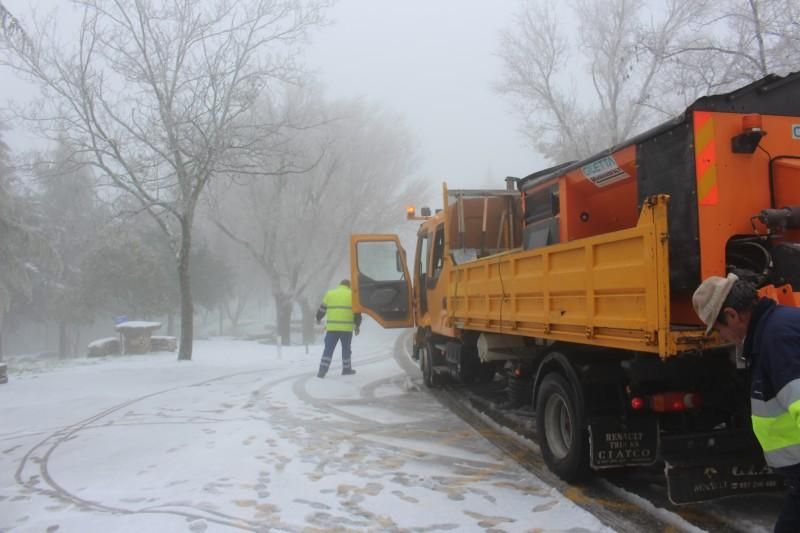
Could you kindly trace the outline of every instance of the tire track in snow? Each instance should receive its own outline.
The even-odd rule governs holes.
[[[74,438],[84,430],[109,427],[100,421],[124,409],[143,401],[177,391],[219,382],[242,376],[249,376],[267,373],[276,370],[275,369],[251,370],[222,375],[191,384],[167,388],[130,399],[110,407],[70,425],[59,427],[52,431],[41,431],[25,435],[47,434],[45,438],[36,443],[24,454],[14,474],[15,481],[27,491],[36,492],[75,505],[81,509],[120,514],[166,514],[179,516],[192,520],[202,519],[217,524],[250,531],[263,531],[265,527],[289,531],[302,531],[306,526],[296,526],[278,521],[249,520],[206,508],[189,510],[171,504],[163,504],[135,509],[100,502],[84,498],[64,488],[52,475],[49,466],[55,451],[64,443]],[[271,389],[286,382],[305,382],[316,374],[307,370],[270,381],[261,385],[250,394],[250,400],[241,407],[250,408]],[[220,420],[194,416],[187,420],[164,422],[145,421],[130,423],[115,423],[114,426],[150,425],[191,423],[202,424],[234,421],[230,419]],[[366,358],[361,361],[362,365],[385,361],[392,356],[385,348],[365,353]],[[40,480],[46,484],[47,488],[39,487]]]
[[[136,403],[182,389],[201,386],[245,375],[261,374],[274,371],[274,368],[255,371],[251,370],[229,374],[205,380],[192,384],[169,388],[137,397],[118,404],[71,425],[63,427],[47,436],[26,452],[17,468],[14,476],[17,483],[26,489],[59,499],[73,504],[82,509],[111,513],[128,514],[167,514],[179,516],[194,520],[201,519],[217,524],[250,531],[263,531],[265,526],[276,527],[288,531],[300,531],[300,528],[285,524],[276,523],[266,524],[262,521],[252,521],[209,509],[198,509],[194,512],[173,508],[169,505],[153,506],[137,509],[109,505],[96,501],[83,498],[62,487],[51,475],[49,467],[53,452],[62,444],[66,442],[83,430],[93,428],[98,421]],[[308,373],[304,372],[280,378],[263,385],[261,389],[270,388]],[[38,487],[39,480],[43,481],[50,487],[46,489]],[[25,479],[25,471],[30,468],[39,474],[31,473]]]
[[[409,440],[413,437],[427,441],[435,434],[431,427],[437,423],[432,416],[419,418],[413,421],[395,422],[381,422],[369,417],[355,414],[341,408],[350,406],[359,407],[367,406],[394,412],[406,417],[410,413],[419,413],[424,404],[418,397],[407,395],[376,398],[374,391],[382,385],[405,381],[397,378],[406,374],[399,374],[386,378],[381,378],[361,386],[358,399],[316,398],[308,392],[307,384],[317,378],[313,376],[300,376],[293,382],[292,389],[296,397],[303,402],[326,414],[338,417],[349,422],[350,426],[343,428],[340,422],[319,421],[315,427],[323,426],[337,432],[353,433],[353,436],[368,440],[372,445],[376,445],[399,452],[415,454],[420,451],[415,447],[405,447],[400,443],[377,442],[368,438],[372,436],[396,438],[400,440]],[[435,456],[449,466],[465,463],[469,463],[476,468],[497,468],[497,462],[472,461],[461,458],[454,458],[444,452],[440,454],[429,450],[428,455]],[[440,443],[446,446],[467,439],[467,435],[463,433],[449,433],[445,439],[438,438]],[[392,351],[386,349],[385,355],[363,361],[361,365],[383,362],[392,358]]]
[[[468,393],[459,386],[445,386],[439,389],[426,389],[437,401],[451,410],[474,428],[485,438],[502,450],[521,466],[608,525],[621,533],[695,531],[700,528],[717,533],[740,533],[748,531],[746,524],[739,527],[730,523],[725,517],[698,507],[679,506],[668,509],[652,504],[643,506],[635,503],[637,497],[649,502],[649,498],[639,495],[635,487],[626,487],[626,483],[613,483],[597,472],[596,478],[582,484],[571,485],[564,482],[549,470],[543,460],[533,433],[521,434],[505,426],[502,417],[496,417],[482,406],[478,407]],[[411,358],[411,333],[406,333],[398,337],[393,354],[398,363],[413,379],[421,381],[421,373]],[[623,482],[626,473],[620,472]],[[634,497],[626,497],[626,492]]]

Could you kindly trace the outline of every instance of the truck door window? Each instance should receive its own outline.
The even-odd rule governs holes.
[[[360,303],[372,317],[382,323],[397,321],[407,323],[389,327],[407,327],[410,323],[410,286],[406,278],[405,255],[400,251],[399,243],[395,239],[375,241],[356,241],[357,284]]]
[[[428,270],[428,234],[420,235],[418,243],[417,264],[418,271],[420,276],[426,275]]]
[[[429,233],[419,235],[417,254],[417,282],[419,303],[418,308],[419,313],[424,315],[427,311],[427,290],[428,268],[430,259],[429,254],[430,249],[429,245],[431,237]]]
[[[358,254],[358,269],[360,274],[367,277],[370,281],[398,281],[404,279],[404,275],[398,254],[397,247],[393,241],[376,241],[372,242],[359,242],[357,246]]]
[[[444,225],[439,225],[436,230],[432,252],[432,269],[430,278],[435,283],[439,276],[444,265]]]

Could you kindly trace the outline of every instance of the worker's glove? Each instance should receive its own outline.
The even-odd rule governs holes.
[[[360,330],[359,326],[355,326],[354,329],[354,333],[357,337],[359,335],[360,331]]]

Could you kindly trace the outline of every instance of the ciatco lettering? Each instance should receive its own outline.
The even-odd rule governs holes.
[[[651,456],[651,450],[647,449],[627,449],[623,450],[618,450],[598,451],[598,459],[606,461],[609,460],[643,459],[649,459]]]

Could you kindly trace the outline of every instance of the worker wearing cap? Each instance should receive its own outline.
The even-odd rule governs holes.
[[[324,378],[330,366],[333,353],[338,342],[342,345],[342,375],[350,375],[356,373],[351,364],[351,343],[353,332],[358,335],[361,322],[361,314],[352,312],[352,294],[349,280],[343,279],[337,287],[328,291],[325,295],[316,315],[318,325],[327,312],[325,345],[317,377]]]
[[[800,532],[800,308],[783,306],[768,298],[759,298],[755,286],[729,273],[726,278],[713,276],[704,281],[693,294],[693,305],[697,314],[707,326],[706,334],[715,329],[724,341],[738,344],[751,369],[751,410],[753,431],[763,449],[767,464],[787,478],[789,490],[785,504],[775,526],[775,533]]]

